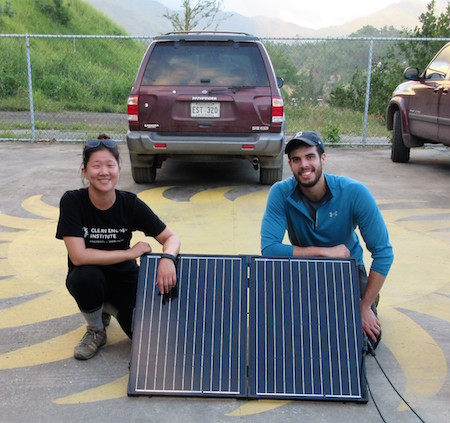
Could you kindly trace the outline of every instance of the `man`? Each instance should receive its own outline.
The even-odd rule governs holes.
[[[361,310],[363,330],[375,349],[381,337],[381,325],[377,317],[375,303],[393,261],[393,253],[386,226],[380,211],[373,197],[367,188],[361,183],[346,177],[322,173],[322,168],[326,161],[326,155],[322,139],[313,131],[298,132],[287,144],[285,150],[293,176],[273,185],[270,191],[261,229],[261,244],[262,254],[266,256],[321,257],[343,258],[356,257],[359,268],[361,287]],[[363,250],[355,230],[358,227],[366,245],[372,256],[372,261],[368,278],[363,263]],[[287,230],[291,245],[282,243],[286,229]]]

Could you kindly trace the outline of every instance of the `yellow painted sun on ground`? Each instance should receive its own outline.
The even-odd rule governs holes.
[[[408,310],[435,318],[445,323],[450,322],[450,226],[447,209],[412,208],[403,201],[391,202],[383,213],[387,223],[395,253],[395,262],[383,289],[379,310],[383,326],[383,341],[392,353],[403,371],[406,382],[404,395],[413,403],[420,403],[437,394],[447,379],[448,372],[445,355],[440,346],[424,328],[403,311]],[[23,218],[0,213],[0,300],[13,304],[0,309],[0,327],[4,330],[78,314],[77,306],[65,287],[67,259],[64,243],[55,238],[58,209],[43,202],[40,194],[23,200],[22,207],[37,217]],[[237,187],[224,187],[202,191],[192,196],[189,201],[178,202],[163,196],[168,187],[145,190],[138,194],[182,239],[182,253],[205,254],[260,254],[259,239],[260,223],[267,199],[268,189],[250,193],[231,200],[225,195]],[[74,346],[83,334],[84,326],[73,331],[1,354],[0,369],[10,369],[37,365],[71,359]],[[56,404],[92,402],[126,396],[127,374],[119,379],[85,392],[75,392],[69,397],[53,399]],[[281,401],[250,401],[229,415],[241,416],[261,412],[281,406],[287,402]],[[108,334],[108,346],[126,338],[117,325],[113,325]],[[160,251],[159,244],[151,242],[154,252]],[[140,234],[133,241],[145,238]],[[366,263],[371,260],[366,251]]]

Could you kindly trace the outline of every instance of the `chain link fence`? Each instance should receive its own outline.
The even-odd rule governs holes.
[[[58,35],[22,35],[0,34],[0,141],[83,141],[89,138],[96,138],[99,133],[106,133],[118,140],[125,140],[128,127],[126,109],[127,99],[142,57],[153,37]],[[263,38],[278,76],[283,77],[285,82],[282,91],[285,102],[288,135],[306,129],[318,131],[328,144],[364,146],[388,145],[391,137],[384,125],[384,114],[391,92],[375,95],[377,81],[372,80],[373,69],[382,66],[389,47],[398,42],[440,42],[440,46],[450,39],[346,38]],[[408,64],[399,59],[399,72],[396,84],[402,82],[402,71]]]

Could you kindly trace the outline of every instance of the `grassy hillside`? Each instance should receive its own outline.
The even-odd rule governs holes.
[[[125,31],[103,15],[86,2],[79,0],[64,0],[55,2],[54,0],[15,0],[10,2],[13,16],[2,14],[0,25],[0,32],[4,34],[69,34],[126,35]],[[63,24],[64,19],[58,20],[58,10],[66,11],[69,19],[67,23]],[[0,0],[0,5],[4,6],[9,1],[5,0]],[[61,3],[62,7],[60,8],[55,7],[55,3]],[[63,16],[64,12],[59,14]]]
[[[125,112],[126,100],[145,47],[143,43],[133,40],[74,38],[40,38],[30,37],[30,50],[35,110],[44,111],[80,110],[97,111]],[[126,35],[125,31],[85,2],[78,0],[17,0],[9,3],[8,13],[4,13],[7,0],[0,0],[3,12],[0,16],[0,33],[6,34],[109,35]],[[28,110],[29,104],[25,37],[0,37],[0,110]]]

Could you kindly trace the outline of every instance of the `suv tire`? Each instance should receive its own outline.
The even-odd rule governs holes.
[[[403,142],[402,131],[402,125],[400,111],[398,110],[394,113],[393,124],[392,146],[391,153],[391,161],[399,163],[408,163],[410,156],[410,148],[405,147]]]
[[[131,164],[131,171],[133,180],[137,183],[152,183],[155,181],[156,175],[156,168],[154,165],[146,167],[138,167]]]
[[[278,163],[278,167],[260,167],[260,171],[259,180],[261,185],[272,185],[282,179],[283,167],[283,152],[281,152],[277,158]]]
[[[282,169],[278,168],[261,168],[260,171],[260,184],[263,185],[272,185],[282,179]]]

